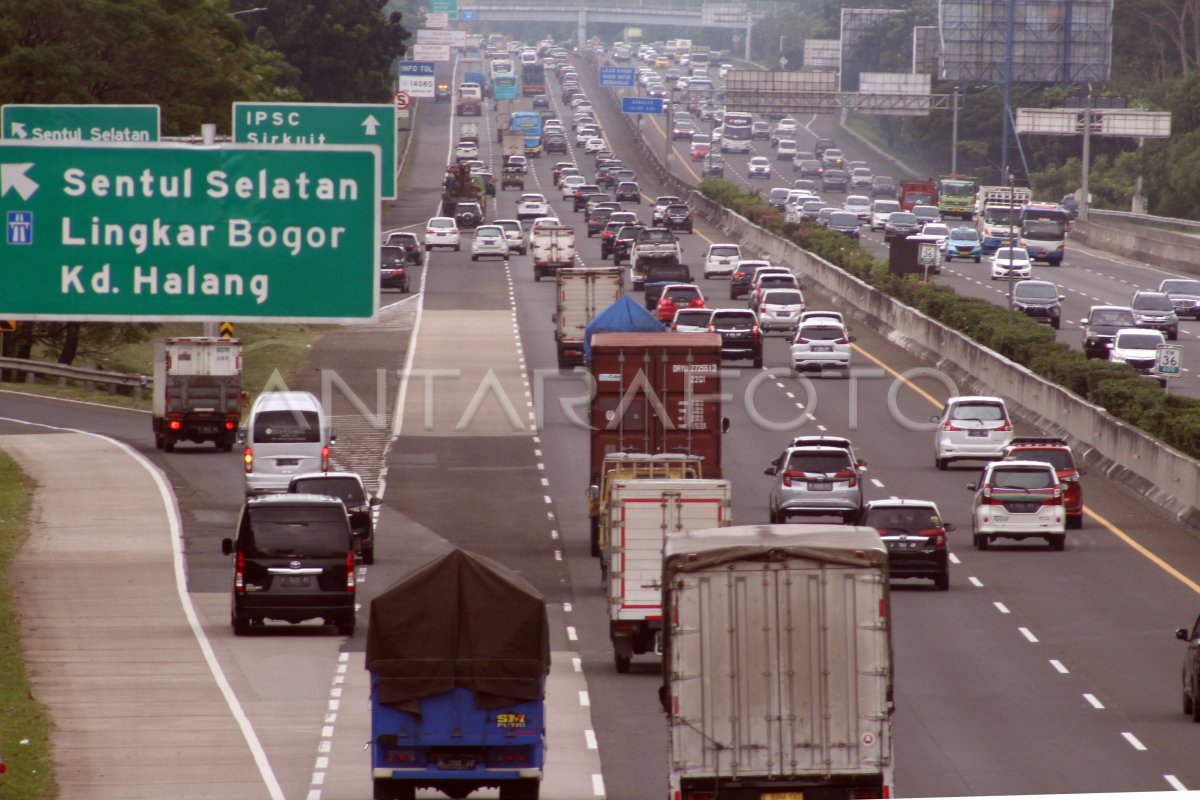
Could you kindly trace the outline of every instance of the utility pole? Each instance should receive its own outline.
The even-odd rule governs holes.
[[[1008,324],[1012,325],[1014,321],[1014,277],[1012,273],[1014,263],[1013,259],[1016,243],[1016,237],[1009,235],[1007,275],[1008,285]],[[1012,213],[1011,208],[1015,206],[1014,176],[1011,170],[1007,174],[1008,181],[1010,210],[1009,215],[1010,230],[1011,232]]]
[[[956,84],[953,90],[952,100],[953,104],[952,109],[952,142],[951,163],[950,174],[958,174],[957,163],[958,129],[959,105],[959,86]]]

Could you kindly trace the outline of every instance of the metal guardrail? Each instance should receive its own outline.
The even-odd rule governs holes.
[[[89,390],[98,385],[108,385],[110,393],[116,394],[119,386],[129,388],[134,399],[141,402],[144,392],[152,386],[153,380],[151,376],[126,373],[112,372],[95,369],[77,367],[28,359],[0,357],[0,370],[25,376],[21,382],[28,383],[37,383],[39,378],[55,378],[59,386],[65,386],[70,382],[82,383],[84,388]]]
[[[1130,222],[1142,222],[1158,226],[1168,226],[1188,229],[1200,234],[1200,221],[1178,218],[1171,218],[1152,215],[1110,210],[1100,210],[1088,208],[1088,218],[1107,219]]]

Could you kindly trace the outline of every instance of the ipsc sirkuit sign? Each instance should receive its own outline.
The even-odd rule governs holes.
[[[26,144],[0,140],[0,212],[6,223],[0,249],[0,318],[96,321],[208,320],[341,322],[374,319],[378,305],[378,150],[364,146],[292,147],[280,149],[258,146],[194,147],[166,145]]]
[[[234,102],[233,107],[233,140],[239,143],[283,145],[377,145],[382,150],[380,196],[391,200],[396,197],[397,125],[394,106],[390,104],[347,104]]]

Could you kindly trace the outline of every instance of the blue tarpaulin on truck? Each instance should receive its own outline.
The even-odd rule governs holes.
[[[658,332],[666,332],[667,328],[652,314],[627,295],[624,295],[594,317],[586,327],[584,337],[585,359],[590,362],[591,349],[590,344],[593,333]]]

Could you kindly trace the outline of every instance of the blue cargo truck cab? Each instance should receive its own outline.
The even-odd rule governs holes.
[[[371,688],[371,753],[374,800],[415,800],[417,789],[435,789],[452,798],[464,798],[476,789],[497,788],[502,800],[538,800],[545,759],[545,680],[550,667],[548,621],[543,597],[532,585],[497,562],[456,549],[409,574],[371,602],[366,652]]]

